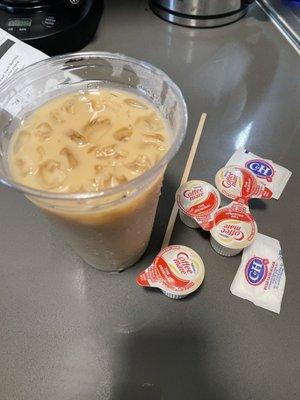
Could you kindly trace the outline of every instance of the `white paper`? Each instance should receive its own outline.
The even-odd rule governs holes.
[[[9,77],[16,72],[26,67],[27,66],[44,59],[48,58],[48,56],[40,51],[30,46],[11,35],[4,30],[0,29],[0,85]]]
[[[32,64],[47,58],[49,57],[40,51],[28,45],[0,28],[0,85],[8,78],[15,73]],[[33,96],[32,89],[29,87],[21,93],[23,94],[18,94],[4,107],[0,97],[0,108],[5,109],[8,113],[13,114],[17,113],[22,108],[22,104]]]

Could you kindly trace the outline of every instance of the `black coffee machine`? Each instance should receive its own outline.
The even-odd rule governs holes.
[[[103,0],[0,0],[0,27],[18,38],[49,55],[53,55],[71,52],[79,50],[87,44],[93,37],[97,29],[103,10]]]

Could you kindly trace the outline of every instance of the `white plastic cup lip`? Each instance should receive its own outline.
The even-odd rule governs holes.
[[[181,123],[174,141],[165,155],[156,165],[141,175],[128,182],[115,187],[98,192],[84,193],[61,193],[49,192],[32,188],[21,184],[17,182],[7,175],[0,175],[0,183],[17,190],[28,196],[46,200],[85,200],[105,198],[111,196],[120,192],[120,191],[129,192],[140,185],[151,180],[156,175],[167,165],[177,152],[181,145],[186,133],[188,118],[187,107],[181,91],[177,85],[172,81],[166,73],[149,63],[117,53],[101,52],[91,52],[71,53],[66,55],[62,55],[46,59],[33,64],[18,72],[6,80],[0,87],[1,94],[2,93],[14,86],[17,81],[21,80],[27,74],[52,66],[59,65],[63,62],[71,63],[72,60],[84,59],[88,60],[94,58],[119,60],[138,65],[162,78],[172,89],[176,95],[181,116]]]

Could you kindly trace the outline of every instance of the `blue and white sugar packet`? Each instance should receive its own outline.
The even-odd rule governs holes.
[[[244,250],[240,266],[231,285],[230,290],[233,295],[246,299],[258,306],[279,314],[281,306],[282,299],[284,292],[286,279],[280,244],[278,240],[258,233],[254,242],[249,247]]]

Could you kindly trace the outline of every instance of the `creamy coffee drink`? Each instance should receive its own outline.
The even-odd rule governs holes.
[[[58,192],[96,192],[125,183],[144,173],[158,162],[168,149],[168,135],[163,120],[155,109],[143,99],[136,97],[129,93],[104,90],[97,92],[90,92],[83,94],[77,94],[56,98],[38,109],[27,119],[23,121],[21,127],[13,136],[10,157],[10,166],[13,176],[22,184],[35,188]]]
[[[102,193],[106,190],[120,186],[120,191],[116,190],[109,202],[101,196],[92,200],[78,199],[73,208],[63,206],[55,200],[37,201],[33,198],[29,198],[53,216],[56,222],[63,228],[75,250],[91,265],[104,270],[121,270],[133,264],[143,253],[148,243],[155,214],[164,170],[158,171],[145,186],[137,185],[136,190],[122,191],[122,185],[143,174],[158,163],[170,147],[168,129],[164,120],[157,110],[143,98],[130,92],[104,89],[99,91],[79,92],[55,98],[37,109],[21,123],[20,127],[12,136],[9,152],[9,168],[14,179],[22,184],[42,191],[65,194],[92,193]]]

